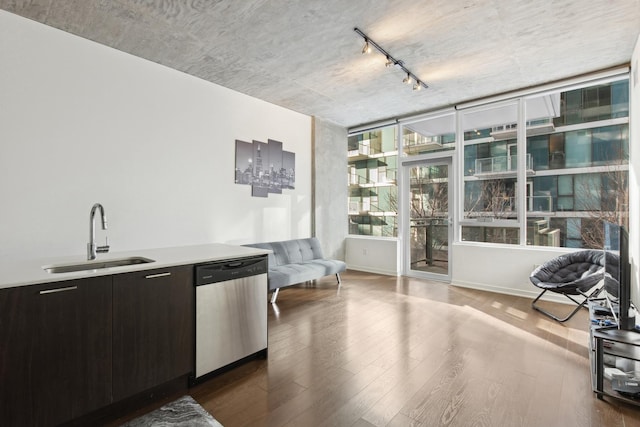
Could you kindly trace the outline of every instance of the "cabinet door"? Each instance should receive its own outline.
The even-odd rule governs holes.
[[[53,426],[80,416],[111,402],[111,277],[106,277],[94,278],[12,288],[0,291],[0,419],[3,426]]]
[[[113,276],[114,307],[113,330],[113,394],[116,401],[139,393],[192,372],[193,358],[194,311],[193,266],[183,266],[166,269],[150,270]]]

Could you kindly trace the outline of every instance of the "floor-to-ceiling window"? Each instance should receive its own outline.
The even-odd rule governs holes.
[[[579,248],[602,248],[603,224],[604,220],[628,226],[629,87],[627,79],[607,83],[556,91],[549,94],[529,97],[526,101],[527,121],[526,150],[532,157],[534,174],[528,178],[527,231],[526,243],[530,245],[557,246]],[[538,105],[551,105],[547,117],[541,117]]]
[[[460,112],[464,134],[464,196],[461,240],[492,243],[583,248],[598,248],[602,246],[602,222],[609,221],[626,225],[628,220],[628,79],[543,93],[500,104],[491,104]],[[525,118],[518,120],[518,108],[525,110]],[[520,127],[526,129],[521,136],[518,131]]]
[[[397,214],[398,208],[397,185],[397,165],[398,153],[397,126],[393,125],[348,136],[348,172],[349,198],[348,202],[349,228],[349,234],[388,237],[397,237]]]
[[[461,226],[462,225],[461,239],[467,241],[513,244],[519,244],[519,214],[517,198],[518,186],[518,169],[523,167],[530,171],[530,160],[519,166],[516,125],[518,120],[518,102],[510,102],[464,110],[459,116],[462,126],[463,135],[464,167],[463,173],[464,177]]]
[[[629,91],[628,76],[622,74],[604,80],[581,84],[573,82],[567,87],[535,92],[494,103],[477,103],[472,107],[461,106],[457,111],[439,114],[444,119],[422,120],[402,120],[401,124],[349,136],[349,204],[350,234],[397,237],[398,193],[405,194],[409,188],[396,188],[398,165],[409,159],[429,159],[443,155],[453,155],[457,182],[453,216],[458,241],[498,244],[584,248],[599,248],[602,244],[602,222],[607,221],[628,225]],[[433,188],[427,186],[435,182],[430,169],[417,169],[406,185],[424,182],[419,205],[414,193],[413,204],[406,203],[404,210],[436,201]]]

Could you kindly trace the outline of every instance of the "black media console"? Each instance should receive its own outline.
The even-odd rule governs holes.
[[[589,308],[591,324],[590,331],[590,354],[592,387],[598,398],[602,399],[607,396],[640,406],[640,332],[636,330],[626,330],[618,329],[617,317],[617,306],[606,298],[597,298],[589,301]]]

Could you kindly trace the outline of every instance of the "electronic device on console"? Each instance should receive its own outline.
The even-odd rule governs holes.
[[[612,389],[620,393],[630,395],[634,397],[640,397],[640,379],[627,374],[614,374],[612,376],[611,383]]]
[[[604,241],[605,269],[604,288],[607,293],[607,297],[610,301],[613,309],[613,315],[616,319],[619,329],[630,330],[635,330],[635,309],[632,302],[631,293],[631,285],[629,255],[629,238],[627,230],[622,226],[605,221],[604,226]]]

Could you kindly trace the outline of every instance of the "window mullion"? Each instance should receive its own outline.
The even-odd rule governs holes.
[[[526,162],[527,156],[526,101],[521,97],[518,101],[517,148],[517,161],[518,163],[516,188],[517,186],[517,205],[518,219],[520,230],[520,245],[525,246],[527,237],[526,235],[527,221],[527,164]]]

